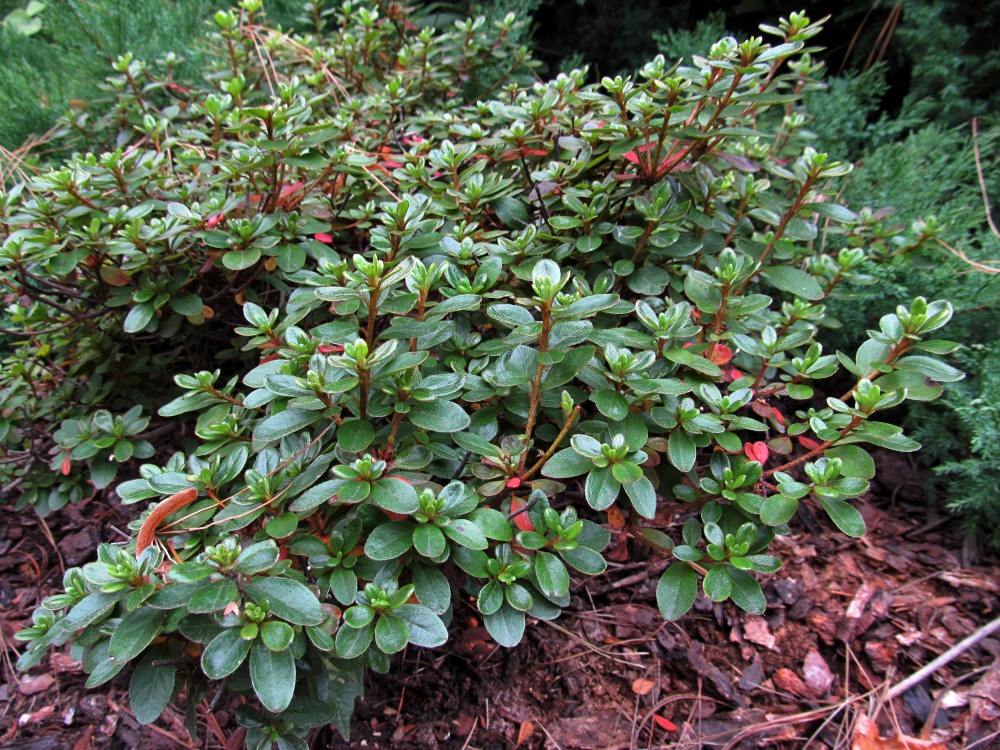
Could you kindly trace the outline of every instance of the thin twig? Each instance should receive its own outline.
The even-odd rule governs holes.
[[[997,618],[982,627],[906,679],[898,683],[890,689],[887,695],[888,701],[898,697],[952,661],[963,653],[994,633],[1000,630],[1000,617]]]
[[[982,194],[987,221],[990,228],[995,236],[1000,237],[1000,233],[992,218],[990,205],[987,188],[984,177],[978,141],[978,117],[972,119],[973,142],[974,156],[977,170],[977,174]]]

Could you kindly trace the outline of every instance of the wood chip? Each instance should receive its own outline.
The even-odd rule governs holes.
[[[812,648],[804,659],[803,672],[804,682],[820,695],[826,693],[834,681],[834,676],[825,660],[816,648]]]
[[[768,624],[765,618],[758,616],[749,616],[743,622],[744,639],[762,646],[769,649],[773,650],[776,642],[774,635],[770,632]]]
[[[18,683],[18,690],[22,695],[29,696],[44,692],[54,685],[56,681],[52,675],[47,673],[36,675],[26,675],[21,678]]]
[[[778,670],[772,675],[772,679],[779,690],[804,698],[815,698],[813,691],[802,680],[796,673],[786,667]]]

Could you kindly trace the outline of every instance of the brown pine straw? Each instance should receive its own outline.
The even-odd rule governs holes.
[[[277,38],[296,54],[304,62],[315,62],[312,50],[289,36],[277,30],[265,26],[247,24],[242,27],[242,31],[253,41],[258,58],[266,77],[269,69],[276,82],[278,75],[276,66],[267,49],[264,36]],[[320,63],[320,67],[328,82],[342,94],[346,96],[347,92],[337,75],[332,72],[328,66]],[[336,92],[331,89],[329,93],[337,105],[341,104]],[[269,66],[260,50],[262,43],[269,63]],[[268,85],[271,86],[271,80],[268,76]]]
[[[902,3],[896,3],[892,8],[886,21],[881,29],[873,47],[870,52],[863,68],[865,72],[884,58],[894,34],[902,13]]]
[[[0,145],[0,188],[16,182],[28,183],[39,170],[31,165],[26,164],[26,160],[33,150],[52,141],[59,132],[59,126],[55,126],[45,133],[38,135],[30,135],[17,149],[9,150]]]
[[[984,177],[978,139],[978,117],[973,117],[972,121],[973,143],[974,155],[977,171],[977,175],[983,199],[987,222],[992,232],[995,236],[1000,237],[1000,233],[992,218],[989,198],[987,188]]]

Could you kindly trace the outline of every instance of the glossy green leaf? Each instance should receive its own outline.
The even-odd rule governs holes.
[[[254,691],[264,707],[273,712],[283,712],[289,705],[293,697],[296,679],[295,659],[290,649],[272,650],[262,642],[255,642],[250,655],[250,676]]]
[[[659,580],[656,590],[657,606],[664,618],[668,620],[675,620],[686,614],[693,604],[698,590],[698,580],[695,572],[688,564],[681,562],[675,562],[663,572]]]
[[[294,624],[303,625],[316,625],[326,619],[317,597],[306,586],[289,578],[277,577],[258,577],[244,583],[244,590],[256,602],[267,601],[272,614]]]
[[[224,630],[216,636],[212,640],[205,648],[201,657],[201,664],[203,672],[211,679],[221,679],[231,674],[243,663],[250,651],[252,642],[243,639],[240,635],[240,628],[235,627]]]

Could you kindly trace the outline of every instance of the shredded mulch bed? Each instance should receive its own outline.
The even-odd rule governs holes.
[[[448,646],[438,650],[406,649],[389,675],[370,675],[365,700],[358,705],[349,743],[327,728],[313,737],[313,748],[528,749],[748,748],[884,750],[931,750],[1000,748],[1000,634],[978,640],[910,689],[892,691],[893,687],[992,622],[1000,615],[1000,572],[996,557],[983,553],[970,565],[965,539],[952,520],[929,514],[903,465],[896,468],[900,484],[881,501],[861,505],[870,533],[862,540],[846,539],[821,518],[805,513],[794,534],[775,543],[786,567],[766,580],[767,614],[756,616],[700,598],[692,612],[678,623],[663,623],[655,607],[655,583],[665,563],[620,544],[605,575],[576,582],[571,608],[556,623],[530,622],[525,642],[514,650],[498,648],[485,631],[470,601],[457,605]],[[128,714],[127,676],[89,692],[79,666],[63,648],[26,675],[12,670],[19,649],[12,634],[30,622],[30,610],[60,585],[62,567],[88,562],[98,541],[122,539],[129,511],[94,501],[63,510],[43,523],[29,513],[6,513],[22,523],[0,526],[0,640],[4,656],[0,678],[0,747],[21,750],[87,750],[91,748],[242,748],[242,735],[234,721],[235,700],[199,706],[199,736],[192,741],[184,727],[183,705],[172,705],[154,726],[141,726]]]

